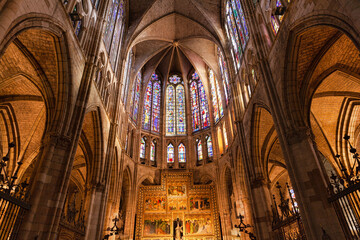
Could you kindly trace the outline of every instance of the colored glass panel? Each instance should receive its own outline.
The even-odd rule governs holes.
[[[271,17],[271,21],[272,29],[275,35],[276,35],[279,29],[279,25],[277,21],[273,15]]]
[[[200,139],[197,144],[197,155],[198,161],[202,161],[203,159],[203,157],[202,144]]]
[[[174,161],[174,146],[170,143],[167,148],[167,162],[169,163],[173,163]]]
[[[202,127],[205,128],[210,127],[209,112],[208,107],[208,103],[204,87],[201,80],[199,80],[198,83],[199,94],[200,106],[200,114],[202,123]]]
[[[174,135],[175,133],[175,91],[174,86],[170,85],[167,87],[166,96],[166,134],[169,135]]]
[[[196,131],[200,129],[200,123],[199,108],[198,93],[197,89],[197,85],[196,81],[192,81],[190,85],[191,98],[192,116],[192,123],[193,131]]]
[[[107,26],[105,31],[104,38],[105,47],[108,53],[110,51],[110,47],[115,27],[118,9],[119,8],[120,0],[113,0],[112,3],[110,15],[108,18]]]
[[[224,116],[222,101],[222,97],[220,89],[218,82],[219,81],[215,78],[216,87],[217,93],[218,102],[219,106],[219,110],[220,118]]]
[[[148,130],[150,130],[150,126],[151,106],[152,88],[152,81],[149,81],[146,91],[144,100],[143,115],[143,129]]]
[[[186,134],[186,129],[185,106],[185,94],[183,85],[178,85],[176,88],[176,107],[177,113],[176,111],[177,130],[177,134],[183,135],[181,134]]]
[[[150,147],[150,161],[155,161],[155,152],[156,154],[155,144],[152,140],[151,142]]]
[[[217,97],[217,93],[215,83],[215,79],[213,71],[210,68],[209,73],[209,79],[211,90],[212,99],[213,111],[215,122],[216,122],[220,119],[219,112]]]
[[[144,138],[141,138],[140,151],[140,158],[144,159],[145,158],[145,154],[146,144]]]
[[[134,94],[133,107],[132,118],[134,121],[135,122],[137,121],[138,109],[139,105],[141,82],[141,77],[142,77],[140,72],[139,71],[136,77],[136,81],[135,83]]]
[[[160,81],[155,81],[153,87],[153,92],[152,111],[152,131],[157,132],[159,132],[160,128],[160,110],[161,92],[161,86],[159,82]]]
[[[233,17],[237,27],[237,31],[241,41],[241,46],[243,50],[245,46],[245,39],[243,31],[241,24],[240,17],[236,8],[235,0],[233,0],[231,1],[233,13]]]
[[[132,66],[132,58],[133,54],[132,53],[132,49],[128,54],[128,55],[125,68],[126,70],[126,72],[123,79],[124,83],[122,90],[121,96],[122,96],[123,103],[126,104],[128,95],[129,82],[131,66]],[[132,106],[131,104],[130,106]]]
[[[230,38],[234,52],[234,56],[233,56],[236,63],[236,69],[239,69],[240,67],[240,59],[241,53],[240,42],[238,36],[237,37],[236,27],[233,20],[231,8],[229,3],[228,1],[227,8],[227,15],[226,19],[227,25],[226,24],[227,31],[230,36]]]
[[[237,9],[240,17],[243,29],[246,39],[247,41],[249,38],[249,34],[245,18],[241,5],[240,0],[236,0]],[[246,46],[246,43],[245,44]]]
[[[228,71],[224,57],[219,47],[218,50],[218,62],[220,69],[224,86],[225,92],[226,102],[228,105],[228,101],[231,95],[230,88],[229,78]]]
[[[115,64],[117,56],[119,51],[118,50],[121,40],[120,40],[122,33],[123,29],[123,25],[124,7],[124,2],[121,0],[120,4],[119,2],[119,7],[117,15],[116,24],[114,35],[112,40],[110,50],[109,48],[110,58],[110,62],[113,69],[115,69]]]
[[[213,157],[213,149],[211,137],[209,136],[207,139],[207,149],[208,157]]]
[[[177,75],[174,75],[169,78],[170,83],[175,84],[177,84],[181,82],[181,78]]]
[[[180,143],[178,147],[178,155],[179,163],[182,163],[186,162],[186,152],[185,147],[183,143]]]
[[[225,126],[223,126],[223,133],[224,137],[225,149],[229,148],[228,147],[228,141],[227,134]]]

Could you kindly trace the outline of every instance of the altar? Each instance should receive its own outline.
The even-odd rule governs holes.
[[[192,173],[188,172],[184,173],[163,173],[161,177],[161,185],[141,186],[140,188],[137,205],[137,215],[135,240],[214,240],[221,239],[220,234],[219,218],[218,214],[215,189],[214,184],[204,185],[194,185],[193,180]]]

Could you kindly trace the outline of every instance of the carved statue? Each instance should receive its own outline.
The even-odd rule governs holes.
[[[181,234],[183,231],[182,226],[180,226],[180,222],[178,220],[177,222],[177,227],[175,229],[175,240],[182,240],[182,238]]]

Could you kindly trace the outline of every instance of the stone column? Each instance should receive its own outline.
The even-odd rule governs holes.
[[[272,239],[271,235],[272,231],[272,221],[271,217],[272,213],[271,208],[271,200],[270,196],[271,196],[268,185],[264,179],[255,179],[251,184],[251,193],[253,201],[253,207],[254,219],[253,221],[255,226],[256,232],[256,238],[263,240],[268,240]]]
[[[101,239],[103,217],[103,213],[105,210],[106,199],[105,198],[105,186],[101,184],[96,184],[91,186],[88,193],[88,197],[87,202],[88,202],[87,213],[86,230],[85,239],[88,240],[96,240]]]
[[[303,223],[307,239],[322,239],[322,226],[328,234],[338,240],[345,239],[345,237],[333,206],[328,201],[327,181],[321,169],[321,161],[318,159],[317,150],[311,138],[310,129],[298,129],[290,132],[286,135],[286,144],[285,148],[288,152],[288,156],[286,159],[286,163],[288,167],[291,180],[296,195],[296,199],[299,205],[301,218]]]
[[[59,223],[67,189],[67,185],[71,170],[72,164],[71,158],[73,158],[71,153],[74,148],[75,143],[65,136],[48,133],[43,142],[42,153],[40,159],[37,160],[33,180],[31,181],[30,192],[30,200],[31,208],[25,217],[18,236],[18,239],[57,239],[57,228]]]

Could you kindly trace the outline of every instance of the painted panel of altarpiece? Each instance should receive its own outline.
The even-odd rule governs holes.
[[[215,240],[220,239],[220,232],[219,221],[214,184],[204,185],[193,185],[192,173],[187,172],[177,173],[162,173],[161,185],[145,186],[140,186],[139,196],[137,205],[136,240]]]

